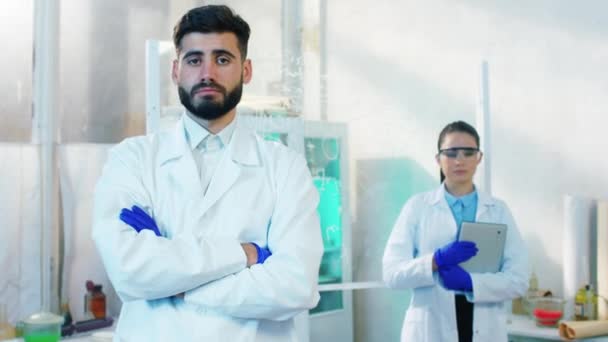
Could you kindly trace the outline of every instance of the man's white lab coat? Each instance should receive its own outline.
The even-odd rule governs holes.
[[[316,305],[319,299],[317,288],[319,266],[323,248],[317,212],[318,195],[303,157],[278,143],[266,141],[248,129],[240,126],[237,118],[237,127],[206,193],[202,189],[197,169],[185,136],[183,121],[179,121],[174,131],[127,139],[111,150],[95,193],[93,237],[110,279],[123,303],[115,339],[121,341],[296,341],[293,316]],[[157,237],[148,229],[138,233],[119,219],[120,210],[135,205],[142,207],[154,218],[164,237]],[[240,243],[253,242],[270,248],[272,255],[263,263],[246,268],[246,258]],[[173,296],[185,292],[183,300]]]

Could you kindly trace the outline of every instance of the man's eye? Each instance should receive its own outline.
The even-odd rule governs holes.
[[[193,58],[189,59],[185,62],[189,65],[199,65],[201,60],[199,59],[201,58]]]
[[[230,61],[230,59],[224,56],[219,56],[217,59],[217,63],[221,65],[226,64],[228,64]]]

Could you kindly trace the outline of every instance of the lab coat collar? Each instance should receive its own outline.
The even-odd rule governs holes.
[[[203,199],[197,205],[197,213],[202,216],[224,195],[239,178],[244,166],[250,167],[262,166],[262,161],[258,146],[259,142],[255,133],[246,127],[237,124],[225,155],[221,159],[217,167],[220,172],[213,177],[206,192],[201,186],[197,168],[187,140],[184,124],[182,117],[177,124],[172,139],[160,144],[158,155],[159,167],[169,167],[169,174],[174,184],[186,194]],[[163,139],[162,135],[159,139]]]
[[[186,135],[185,123],[182,115],[176,124],[170,137],[169,138],[167,143],[161,143],[159,147],[158,158],[157,157],[158,165],[156,166],[160,166],[171,160],[181,158],[186,152],[190,153],[190,149]],[[158,139],[163,139],[162,137],[158,137]]]
[[[497,203],[491,196],[487,194],[482,191],[477,190],[478,198],[478,203],[477,218],[489,207],[493,206]],[[431,194],[429,203],[432,205],[443,205],[447,208],[449,208],[447,201],[445,198],[445,192],[446,192],[444,183],[443,183]]]
[[[255,132],[243,126],[237,115],[235,119],[236,126],[228,146],[228,152],[230,157],[235,163],[248,166],[260,166],[262,162],[258,146],[257,138]],[[174,129],[172,140],[169,144],[160,144],[159,150],[158,165],[162,165],[171,160],[180,158],[186,153],[190,153],[191,148],[187,139],[184,122],[183,114]]]
[[[235,118],[236,122],[235,121],[236,127],[229,145],[229,150],[228,150],[233,161],[239,164],[249,166],[262,166],[262,160],[258,145],[258,138],[255,132],[245,126],[242,120],[238,120],[238,114]]]
[[[207,128],[208,126],[208,121],[205,120],[201,123],[197,121],[190,117],[188,113],[184,113],[181,118],[183,122],[185,130],[184,131],[191,150],[195,150],[200,143],[207,138],[210,134]]]
[[[448,206],[447,200],[445,200],[445,188],[443,182],[432,194],[430,197],[430,201],[429,204],[433,205],[437,205],[443,203],[447,206]]]
[[[476,214],[476,220],[479,220],[479,218],[484,216],[487,210],[495,206],[496,205],[496,201],[494,198],[487,194],[483,192],[478,190],[477,192],[478,194],[478,206]]]

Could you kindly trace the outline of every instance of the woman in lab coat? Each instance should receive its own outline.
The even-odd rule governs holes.
[[[473,182],[473,176],[482,158],[478,133],[473,127],[461,120],[446,126],[439,135],[436,160],[441,170],[442,184],[435,190],[415,195],[407,201],[396,222],[387,244],[383,259],[383,279],[389,287],[397,289],[412,289],[412,296],[405,317],[401,334],[401,341],[433,342],[446,341],[507,341],[506,318],[503,302],[521,296],[527,288],[528,274],[528,260],[527,251],[510,211],[504,202],[477,190]],[[503,260],[499,273],[468,273],[457,265],[477,254],[476,246],[472,242],[456,241],[463,220],[468,221],[503,223],[508,226]]]

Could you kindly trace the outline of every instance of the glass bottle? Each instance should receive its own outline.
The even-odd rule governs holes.
[[[16,336],[15,335],[15,331],[13,327],[9,324],[8,319],[7,313],[5,307],[1,302],[0,304],[0,340],[11,339]]]
[[[88,307],[94,318],[99,319],[104,319],[106,316],[106,297],[102,290],[102,285],[99,284],[94,286],[93,290],[90,295],[89,300],[90,301]]]

